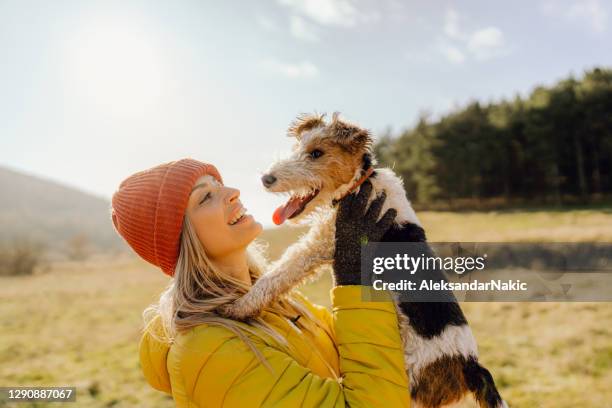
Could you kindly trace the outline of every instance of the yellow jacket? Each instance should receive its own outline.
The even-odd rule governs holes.
[[[272,372],[266,368],[244,342],[229,330],[218,326],[201,325],[177,336],[172,346],[157,341],[145,331],[140,343],[140,361],[145,378],[152,387],[172,395],[178,407],[371,407],[406,407],[410,406],[408,380],[404,366],[403,354],[396,313],[392,302],[362,302],[362,286],[340,286],[332,290],[333,313],[302,298],[308,309],[326,325],[312,336],[296,331],[291,321],[266,311],[261,316],[286,337],[293,351],[289,354],[272,342],[268,344],[256,336],[247,335],[272,368]],[[151,322],[153,331],[161,329],[159,315]],[[340,380],[335,379],[332,370],[339,374]]]

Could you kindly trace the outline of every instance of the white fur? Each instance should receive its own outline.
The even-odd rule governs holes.
[[[441,334],[429,339],[424,338],[418,335],[410,325],[408,319],[402,312],[398,310],[398,314],[404,349],[405,364],[408,369],[411,378],[411,382],[415,383],[422,369],[443,356],[458,356],[468,357],[472,356],[477,358],[477,345],[471,330],[468,325],[454,326],[450,325],[445,328]]]
[[[396,175],[391,169],[385,168],[376,169],[376,177],[370,178],[375,194],[370,198],[370,202],[376,196],[385,191],[387,195],[381,212],[381,216],[385,213],[387,209],[392,208],[397,209],[397,215],[394,221],[398,224],[409,222],[417,225],[422,226],[406,195],[405,191],[403,187],[401,178]]]

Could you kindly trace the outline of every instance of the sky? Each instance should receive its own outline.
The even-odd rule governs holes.
[[[264,192],[259,177],[272,161],[289,154],[293,140],[286,137],[286,127],[300,112],[341,112],[344,117],[380,134],[389,129],[396,133],[413,125],[421,112],[429,112],[434,118],[476,99],[485,102],[527,94],[538,84],[550,85],[569,74],[579,76],[588,68],[612,65],[612,1],[596,0],[465,1],[335,0],[181,1],[60,1],[0,0],[0,165],[59,182],[109,199],[121,181],[132,173],[168,161],[191,157],[216,165],[228,186],[240,188],[243,205],[266,227],[272,226],[271,215],[284,198]]]

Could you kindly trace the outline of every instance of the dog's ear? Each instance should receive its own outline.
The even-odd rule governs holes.
[[[334,112],[329,128],[331,136],[344,147],[351,152],[356,152],[360,150],[365,150],[370,151],[372,146],[373,141],[369,131],[353,124],[343,121],[339,117],[339,112]]]
[[[306,113],[302,113],[291,123],[286,134],[290,137],[294,137],[299,140],[303,132],[311,130],[318,127],[324,127],[326,124],[324,120],[325,114],[319,114],[315,113],[311,114]]]

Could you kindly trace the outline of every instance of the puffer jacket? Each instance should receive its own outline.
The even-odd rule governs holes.
[[[331,289],[333,311],[314,305],[302,297],[304,304],[324,325],[312,336],[298,331],[290,320],[269,312],[263,312],[262,317],[286,337],[292,351],[288,353],[274,342],[266,342],[256,336],[247,334],[270,367],[265,366],[245,343],[229,329],[211,325],[201,325],[177,336],[172,345],[159,342],[145,330],[140,343],[140,361],[145,378],[153,388],[172,395],[177,407],[360,407],[406,407],[410,406],[408,380],[404,367],[403,354],[396,313],[392,301],[362,302],[362,290],[372,290],[361,286],[340,286]],[[161,321],[158,316],[150,322],[152,332],[161,332]]]

